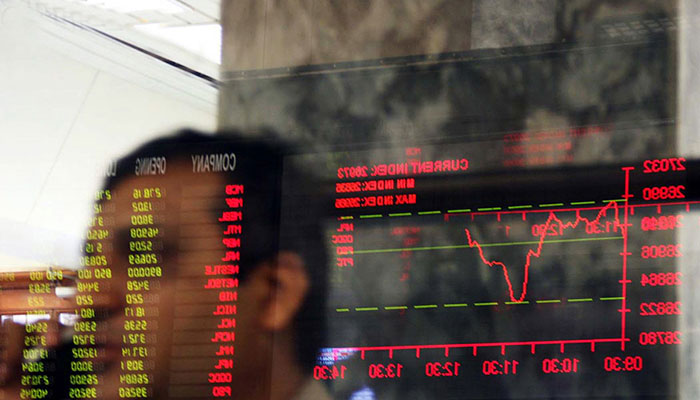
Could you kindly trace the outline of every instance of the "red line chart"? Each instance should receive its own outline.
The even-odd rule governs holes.
[[[508,295],[511,301],[517,303],[525,301],[533,261],[541,256],[547,242],[545,239],[550,228],[556,227],[563,231],[598,223],[609,218],[615,229],[621,233],[622,244],[620,253],[621,259],[621,271],[620,278],[622,303],[617,311],[621,314],[620,323],[620,333],[614,337],[583,338],[544,340],[526,340],[474,342],[394,345],[390,344],[380,345],[337,347],[329,348],[334,356],[359,352],[363,360],[366,352],[388,352],[390,359],[395,351],[414,351],[417,358],[421,358],[421,352],[428,350],[443,350],[445,357],[449,357],[452,349],[470,349],[475,357],[479,349],[496,348],[505,356],[507,347],[527,347],[533,355],[537,347],[558,345],[560,353],[565,353],[572,347],[576,352],[583,346],[587,346],[591,352],[596,352],[599,345],[619,345],[620,351],[625,351],[627,343],[632,341],[628,336],[626,313],[632,312],[628,307],[628,285],[632,282],[628,276],[628,257],[632,255],[628,248],[629,234],[631,225],[629,218],[634,215],[636,209],[654,207],[658,215],[662,213],[662,207],[673,207],[684,206],[686,213],[690,211],[690,204],[700,204],[700,201],[629,203],[634,196],[630,192],[630,176],[635,167],[623,167],[624,177],[624,192],[621,196],[624,202],[610,201],[603,207],[562,208],[546,210],[466,212],[474,219],[474,215],[496,215],[499,221],[502,214],[522,214],[524,222],[528,213],[548,213],[547,219],[537,238],[535,247],[528,249],[523,266],[523,277],[522,288],[517,294],[510,276],[514,267],[496,259],[490,259],[485,253],[480,242],[474,239],[472,230],[464,228],[468,246],[477,250],[481,262],[491,268],[501,269],[508,288]],[[575,218],[558,217],[558,215],[575,212]],[[584,212],[590,215],[597,211],[594,217],[590,218],[580,215]]]
[[[530,270],[533,258],[540,258],[545,240],[550,227],[557,226],[562,230],[575,229],[582,223],[589,225],[598,223],[604,218],[606,218],[609,211],[615,212],[613,218],[615,226],[620,228],[623,238],[627,236],[627,225],[620,222],[620,208],[616,202],[610,202],[606,206],[602,207],[595,218],[589,219],[580,215],[581,210],[576,209],[576,220],[569,222],[565,222],[556,216],[555,211],[551,211],[539,236],[538,243],[535,249],[529,249],[526,255],[524,266],[522,289],[518,297],[516,296],[512,281],[509,272],[509,267],[501,261],[488,259],[481,245],[472,236],[472,232],[467,228],[465,228],[465,233],[467,240],[469,246],[477,249],[482,262],[490,267],[498,267],[502,268],[504,277],[508,287],[510,301],[515,302],[523,302],[526,296]]]

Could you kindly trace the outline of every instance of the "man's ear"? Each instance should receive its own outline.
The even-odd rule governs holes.
[[[302,305],[309,289],[310,284],[303,260],[294,252],[282,252],[271,262],[275,265],[264,266],[264,272],[270,296],[263,303],[259,319],[263,328],[272,331],[279,331],[289,326]]]

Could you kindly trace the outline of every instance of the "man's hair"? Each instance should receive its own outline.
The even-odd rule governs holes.
[[[180,162],[192,163],[191,155],[235,153],[235,167],[232,171],[219,173],[222,180],[220,208],[211,209],[211,219],[222,225],[222,234],[229,222],[219,222],[219,218],[228,207],[223,197],[226,184],[244,185],[243,204],[243,219],[234,223],[241,225],[240,270],[238,276],[240,283],[245,283],[248,276],[261,262],[272,260],[281,251],[287,250],[299,254],[304,261],[310,284],[308,293],[294,320],[295,343],[298,360],[307,371],[312,370],[318,350],[325,338],[326,276],[326,255],[320,218],[313,217],[314,213],[306,213],[304,219],[280,225],[282,207],[297,214],[296,210],[321,210],[309,202],[320,200],[317,195],[296,193],[282,200],[282,164],[284,155],[292,148],[270,132],[259,133],[254,137],[245,137],[239,132],[229,131],[208,135],[192,130],[182,130],[172,135],[149,141],[117,161],[116,173],[106,179],[103,189],[112,190],[123,181],[134,177],[133,170],[134,162],[137,158],[152,157],[165,157],[168,165]],[[297,176],[292,165],[284,165],[285,172]],[[316,185],[302,185],[308,188]]]

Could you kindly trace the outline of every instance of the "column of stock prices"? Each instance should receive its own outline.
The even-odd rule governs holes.
[[[598,128],[508,135],[501,143],[481,142],[361,149],[289,157],[288,161],[322,173],[329,198],[325,217],[329,264],[327,341],[313,372],[314,378],[327,383],[340,398],[356,391],[382,398],[461,398],[668,398],[676,393],[679,373],[678,350],[685,337],[678,324],[685,310],[678,292],[685,280],[679,265],[694,250],[681,243],[679,231],[700,229],[696,163],[677,156],[592,164],[575,159],[576,145],[585,145],[611,133]],[[290,183],[302,177],[286,176]]]
[[[231,398],[233,383],[232,370],[236,361],[236,337],[241,249],[245,242],[243,230],[245,186],[237,181],[237,171],[245,167],[233,151],[217,145],[206,149],[194,146],[179,150],[175,157],[157,153],[124,160],[109,172],[105,187],[95,194],[92,217],[85,237],[80,266],[67,283],[63,275],[53,271],[32,273],[31,293],[52,293],[60,279],[74,290],[75,295],[64,301],[60,319],[54,304],[44,304],[45,298],[28,295],[29,307],[36,307],[38,316],[27,320],[19,399],[30,399]]]

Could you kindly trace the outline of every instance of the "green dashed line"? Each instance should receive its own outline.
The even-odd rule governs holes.
[[[564,206],[566,203],[545,203],[537,205],[540,208],[557,207]],[[508,210],[529,209],[534,208],[534,205],[519,205],[515,206],[507,206]],[[503,210],[503,207],[487,207],[485,208],[477,208],[476,210],[480,212],[499,211]],[[568,203],[573,206],[588,205],[592,205],[596,204],[596,201],[579,201]],[[443,212],[435,210],[433,211],[423,211],[417,212],[417,215],[435,215],[440,214]],[[447,213],[468,213],[473,211],[470,209],[455,209],[451,210],[447,210]],[[373,218],[380,218],[384,216],[381,214],[374,214],[370,215],[361,215],[358,217],[362,219]],[[387,214],[391,217],[400,217],[413,215],[413,213],[407,212],[405,213],[397,213]],[[602,203],[619,202],[626,202],[626,199],[612,199],[608,200],[603,200]],[[355,218],[352,216],[341,216],[340,220],[349,220]]]
[[[422,211],[417,213],[419,214],[417,215],[428,215],[441,214],[441,211]]]
[[[446,308],[464,307],[468,307],[468,303],[449,303],[442,305]]]
[[[549,203],[545,204],[539,204],[539,207],[555,207],[564,206],[564,203]]]
[[[540,304],[555,304],[565,302],[572,303],[589,302],[593,302],[595,298],[575,298],[571,299],[563,300],[556,299],[534,300],[535,303]],[[407,306],[405,305],[399,306],[386,306],[382,308],[385,310],[407,310],[411,307],[418,310],[423,309],[436,309],[440,307],[438,304],[424,304],[420,305]],[[467,303],[446,303],[441,306],[447,308],[465,308],[470,305]],[[525,300],[523,301],[507,301],[503,303],[506,305],[528,305],[532,302]],[[381,307],[355,307],[354,311],[379,311]],[[499,302],[481,302],[479,303],[474,303],[473,306],[498,306]],[[616,301],[623,300],[625,297],[600,297],[600,301]],[[352,311],[350,308],[336,308],[336,312],[343,313]]]

